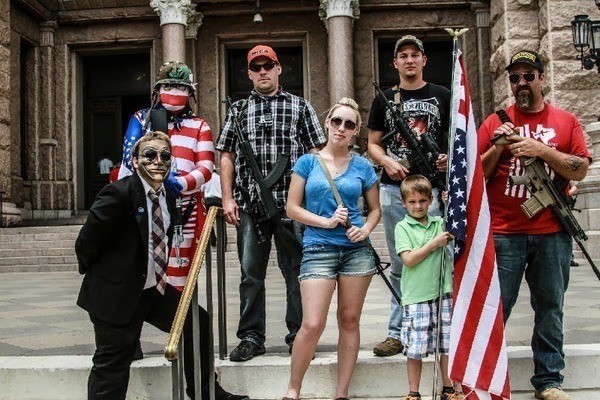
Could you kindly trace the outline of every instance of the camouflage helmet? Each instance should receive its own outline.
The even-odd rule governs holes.
[[[193,74],[190,68],[185,63],[178,61],[170,61],[163,64],[160,68],[157,75],[157,80],[155,86],[155,90],[158,90],[159,86],[165,84],[186,85],[190,90],[190,94],[193,94],[195,90],[195,84],[193,80]]]

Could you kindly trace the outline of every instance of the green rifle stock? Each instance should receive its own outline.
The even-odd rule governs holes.
[[[559,219],[566,231],[571,235],[582,251],[592,268],[598,279],[600,280],[600,272],[592,260],[582,242],[588,239],[586,234],[581,227],[573,214],[571,203],[566,194],[549,175],[544,166],[544,162],[536,157],[518,157],[525,170],[525,176],[511,177],[511,182],[518,185],[523,183],[527,188],[532,196],[522,204],[521,208],[529,219],[547,207],[551,207]]]

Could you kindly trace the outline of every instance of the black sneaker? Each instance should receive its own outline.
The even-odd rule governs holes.
[[[215,388],[215,399],[218,400],[250,400],[249,396],[245,395],[238,395],[231,393],[230,393],[225,390],[217,383],[216,387]],[[208,400],[209,396],[207,392],[206,394],[206,398],[203,394],[203,400]]]
[[[264,345],[258,345],[252,342],[244,340],[230,353],[229,358],[230,361],[240,362],[247,361],[259,355],[265,354],[266,350]]]

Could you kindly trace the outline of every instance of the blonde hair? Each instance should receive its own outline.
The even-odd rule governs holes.
[[[139,148],[142,143],[154,140],[160,140],[166,142],[170,150],[172,146],[169,136],[161,131],[151,131],[144,135],[139,139],[137,140],[132,149],[132,157],[137,157],[139,152]]]
[[[402,182],[400,188],[402,199],[405,200],[408,195],[412,193],[416,192],[429,198],[433,197],[432,196],[432,187],[431,183],[427,178],[419,174],[406,177]]]
[[[359,111],[359,107],[357,103],[353,98],[343,97],[329,109],[325,121],[325,126],[330,119],[334,111],[342,106],[346,106],[354,110],[356,117],[356,124],[359,130],[362,122],[361,116]]]

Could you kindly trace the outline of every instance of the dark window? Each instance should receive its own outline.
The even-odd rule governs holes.
[[[279,78],[279,82],[283,89],[291,93],[299,96],[303,96],[303,62],[302,47],[283,47],[273,46],[282,67],[282,72]],[[247,54],[250,48],[241,49],[237,48],[235,49],[227,49],[227,95],[231,97],[233,101],[247,97],[253,87],[252,82],[248,77],[247,66]]]
[[[450,89],[452,69],[452,53],[453,47],[451,39],[441,40],[438,38],[425,38],[424,43],[425,53],[427,57],[427,62],[423,73],[425,81],[440,85]],[[393,64],[393,54],[395,42],[401,35],[396,38],[380,38],[378,41],[378,57],[379,63],[378,67],[380,86],[384,89],[394,86],[398,84],[398,73]]]

